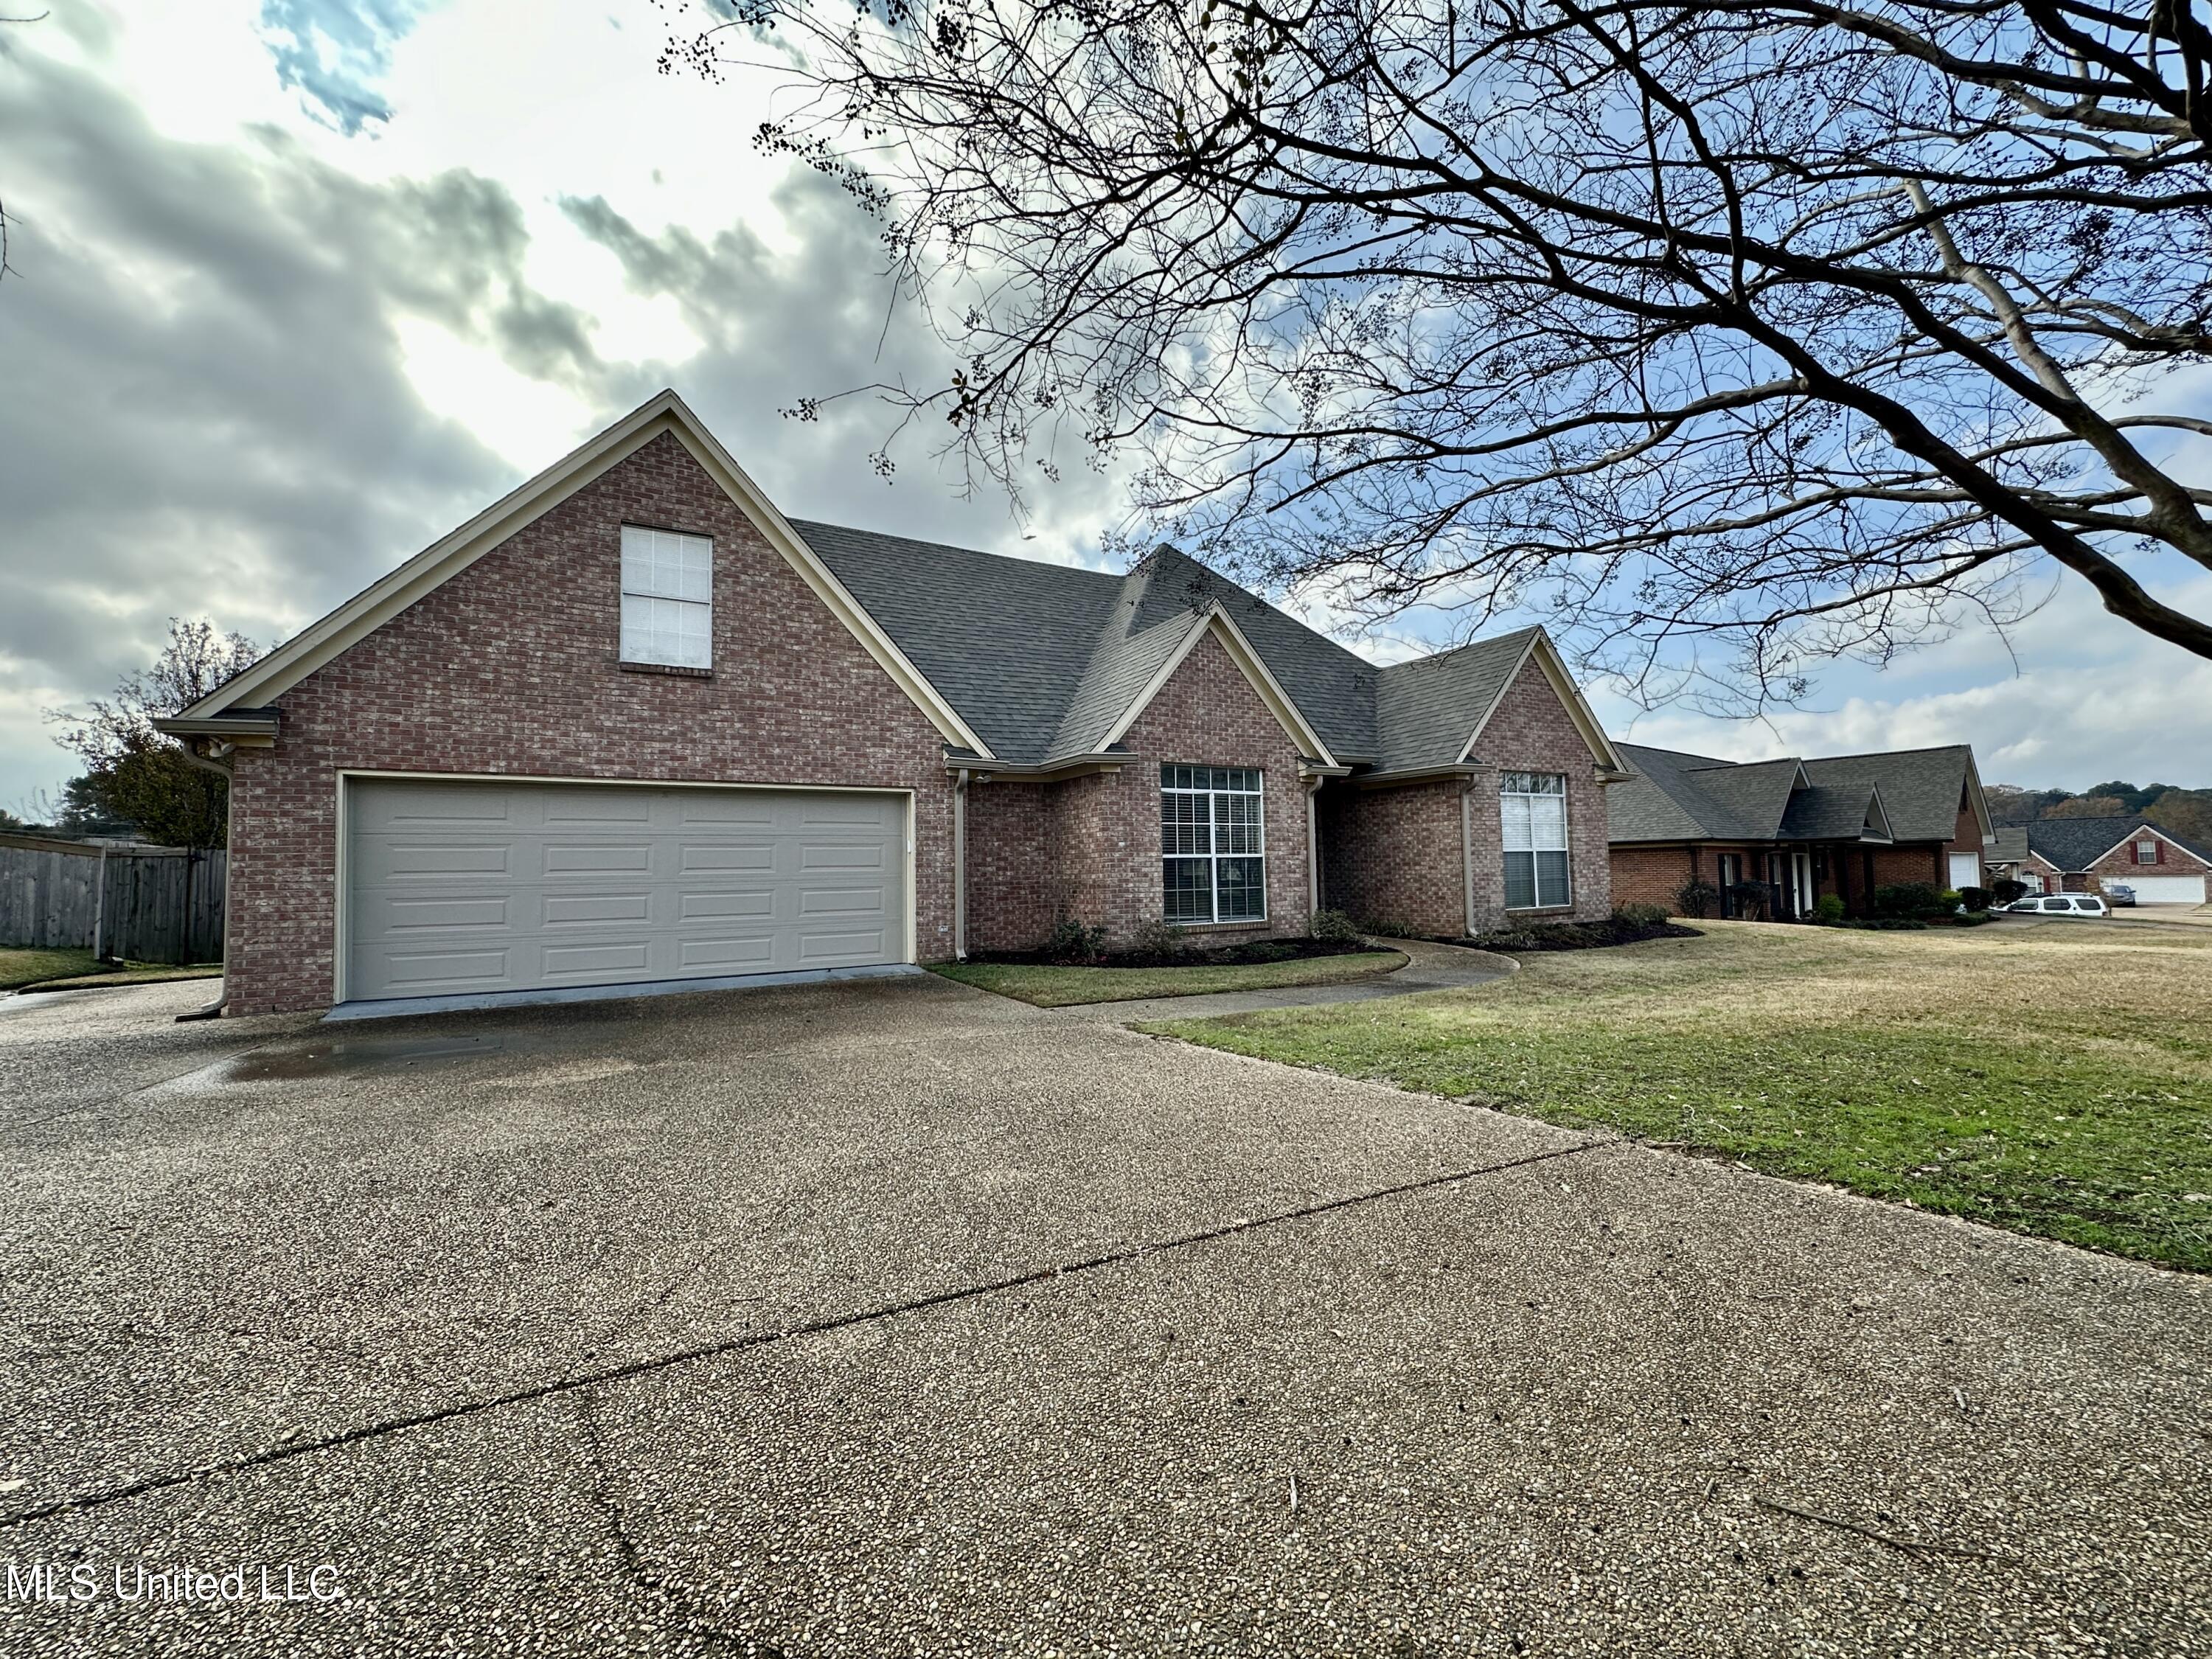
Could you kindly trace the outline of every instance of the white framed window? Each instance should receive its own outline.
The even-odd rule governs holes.
[[[1166,764],[1162,767],[1162,842],[1164,919],[1179,925],[1266,920],[1264,824],[1262,774],[1260,769]]]
[[[622,526],[621,661],[705,670],[712,667],[712,581],[713,544],[711,538],[628,525]]]
[[[2135,843],[2135,862],[2138,865],[2153,865],[2158,862],[2158,849],[2156,841],[2152,838],[2142,838]]]
[[[1510,772],[1500,775],[1505,907],[1510,909],[1565,906],[1571,903],[1565,775]]]

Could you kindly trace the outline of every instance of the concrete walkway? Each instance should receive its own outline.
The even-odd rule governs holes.
[[[1072,1006],[1047,1012],[1080,1019],[1127,1024],[1167,1018],[1201,1018],[1280,1007],[1320,1006],[1383,999],[1490,982],[1517,971],[1518,964],[1510,957],[1477,950],[1411,939],[1388,939],[1376,944],[1404,953],[1410,959],[1404,968],[1361,981],[1193,996],[1153,998]]]

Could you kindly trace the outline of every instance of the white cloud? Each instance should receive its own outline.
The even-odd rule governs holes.
[[[750,138],[770,101],[764,74],[714,85],[657,70],[668,10],[602,0],[198,0],[191,6],[80,0],[43,25],[0,33],[0,123],[11,135],[0,185],[21,223],[0,299],[0,349],[12,395],[0,404],[0,485],[11,533],[0,555],[0,804],[67,775],[38,710],[99,692],[152,653],[171,614],[205,614],[270,641],[322,612],[662,384],[674,384],[791,513],[1095,566],[1103,532],[1123,521],[1123,479],[1065,456],[1059,483],[1039,470],[1021,523],[988,489],[964,497],[920,434],[905,442],[894,488],[867,465],[891,416],[866,395],[829,404],[815,423],[780,415],[799,399],[877,381],[939,382],[950,364],[914,318],[888,307],[875,228],[819,175],[757,154]],[[1990,776],[2076,785],[2117,771],[2212,783],[2212,669],[2112,622],[2073,587],[2017,634],[2024,676],[1995,642],[1971,635],[1876,676],[1846,667],[1825,680],[1830,712],[1778,714],[1766,726],[1725,726],[1668,713],[1635,720],[1633,736],[1736,755],[1972,739]],[[1340,595],[1309,592],[1291,608],[1382,662],[1454,639],[1449,616],[1404,617],[1364,631]],[[1600,693],[1601,712],[1626,732],[1634,711]],[[2212,611],[2203,584],[2185,602]]]

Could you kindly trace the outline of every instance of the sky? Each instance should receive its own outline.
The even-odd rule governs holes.
[[[664,386],[674,386],[786,513],[1012,553],[1104,566],[1098,538],[1124,515],[1124,478],[1076,465],[1040,480],[1021,517],[905,444],[888,482],[871,463],[892,417],[865,395],[835,402],[813,422],[784,416],[799,399],[903,377],[941,383],[951,365],[917,319],[893,305],[872,225],[818,173],[753,150],[768,85],[661,76],[655,64],[672,11],[647,0],[54,0],[45,21],[0,27],[0,202],[11,222],[0,315],[0,805],[19,812],[73,772],[47,721],[152,659],[172,616],[206,617],[268,646],[295,632]],[[1590,700],[1614,736],[1742,759],[1972,741],[1986,780],[2076,788],[2110,777],[2212,786],[2212,665],[2127,629],[2070,580],[2007,641],[1972,631],[1875,672],[1845,665],[1821,675],[1806,707],[1745,724],[1636,707],[1596,684]],[[1449,623],[1425,617],[1344,641],[1382,660],[1450,641]],[[2210,579],[2161,589],[2197,614],[2212,614]]]

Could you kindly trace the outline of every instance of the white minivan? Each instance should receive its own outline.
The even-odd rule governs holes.
[[[2075,893],[2027,896],[2004,908],[2008,914],[2034,915],[2075,919],[2106,917],[2110,913],[2104,897],[2094,894]]]

